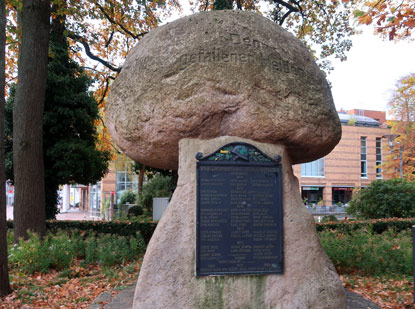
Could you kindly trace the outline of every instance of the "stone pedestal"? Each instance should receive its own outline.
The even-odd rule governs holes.
[[[224,136],[210,140],[182,139],[179,146],[179,178],[178,185],[167,210],[160,222],[149,244],[138,280],[134,298],[134,308],[146,309],[165,308],[178,308],[182,309],[193,308],[260,308],[346,308],[346,295],[334,268],[320,244],[315,228],[314,220],[301,201],[297,179],[293,174],[290,159],[284,146],[259,143],[251,140],[235,137]],[[271,275],[195,277],[196,222],[196,164],[195,153],[200,152],[208,154],[230,142],[245,142],[253,145],[272,158],[279,154],[282,158],[283,195],[284,275]]]

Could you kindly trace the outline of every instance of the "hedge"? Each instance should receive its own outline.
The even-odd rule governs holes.
[[[147,245],[148,244],[157,225],[157,222],[132,222],[110,221],[60,221],[52,220],[46,222],[47,229],[52,231],[78,229],[85,231],[92,231],[98,233],[106,233],[123,236],[130,236],[134,235],[139,231]],[[320,232],[328,230],[334,230],[339,232],[348,233],[364,228],[376,234],[381,234],[389,228],[392,228],[399,232],[403,230],[410,229],[415,223],[415,218],[391,218],[387,219],[380,219],[361,221],[345,221],[322,223],[316,223],[317,232]],[[13,228],[13,221],[7,221],[9,230]]]
[[[392,228],[399,232],[403,230],[410,229],[415,223],[415,218],[389,218],[387,219],[377,219],[361,221],[345,221],[322,223],[316,223],[317,232],[321,232],[327,230],[335,230],[341,232],[349,233],[362,228],[366,229],[370,231],[375,234],[380,234],[387,230],[388,228]]]
[[[157,222],[132,222],[110,221],[61,221],[51,220],[45,222],[48,230],[55,232],[59,230],[69,230],[78,229],[82,231],[92,231],[90,232],[109,234],[123,236],[134,236],[138,232],[140,232],[146,244],[148,244],[157,225]],[[13,221],[8,220],[7,223],[9,229],[13,229]]]

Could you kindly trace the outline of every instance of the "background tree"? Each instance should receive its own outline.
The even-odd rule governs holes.
[[[86,185],[99,181],[107,173],[111,153],[97,148],[97,135],[96,124],[99,120],[98,104],[89,89],[91,85],[91,80],[85,72],[74,61],[69,58],[68,43],[64,34],[66,21],[62,18],[54,18],[52,25],[50,48],[50,54],[52,59],[49,63],[48,80],[46,94],[44,120],[44,151],[46,194],[46,212],[47,218],[54,218],[56,213],[57,191],[59,185],[73,182]]]
[[[415,2],[412,0],[380,0],[378,1],[357,1],[356,3],[357,7],[354,12],[354,15],[360,24],[370,25],[374,25],[377,33],[383,37],[390,40],[409,39],[414,39],[415,17]]]
[[[9,280],[8,267],[7,233],[6,211],[5,176],[5,167],[4,134],[5,96],[5,57],[6,35],[6,11],[5,0],[0,0],[0,298],[11,293],[11,289]]]
[[[179,7],[176,0],[146,0],[142,1],[128,0],[51,0],[53,7],[51,14],[53,20],[61,18],[66,19],[64,33],[69,39],[69,57],[82,67],[87,75],[94,80],[95,97],[98,103],[100,118],[103,119],[106,96],[110,88],[110,84],[121,69],[122,64],[126,56],[133,46],[152,28],[158,24],[162,16],[167,16],[171,9]],[[7,63],[6,70],[8,83],[17,83],[16,67],[19,43],[21,39],[21,29],[17,18],[18,12],[22,9],[20,1],[7,0],[8,13],[7,36]],[[98,146],[99,150],[112,151],[112,155],[116,155],[116,149],[112,144],[111,139],[103,121],[101,120],[96,122],[98,138]]]
[[[8,33],[8,81],[14,81],[16,72],[15,63],[16,56],[19,52],[18,73],[21,77],[18,84],[14,117],[14,144],[13,149],[16,191],[15,224],[15,233],[16,237],[23,236],[28,228],[40,233],[44,232],[43,218],[33,220],[33,212],[39,213],[33,205],[44,206],[44,196],[39,192],[44,192],[42,177],[39,171],[41,153],[27,146],[41,145],[39,133],[41,126],[41,118],[38,113],[43,112],[43,105],[30,106],[37,111],[35,116],[28,108],[23,108],[20,102],[27,98],[33,102],[43,101],[43,95],[39,95],[44,89],[45,85],[38,83],[28,87],[28,82],[37,81],[34,75],[42,75],[43,71],[30,66],[27,59],[36,59],[36,65],[43,65],[43,58],[39,55],[26,56],[29,50],[35,51],[46,50],[48,42],[45,28],[49,29],[49,23],[44,22],[49,18],[56,19],[63,16],[70,16],[70,22],[65,24],[65,34],[72,38],[69,50],[72,59],[75,59],[88,70],[87,72],[99,82],[97,93],[99,105],[103,108],[110,81],[121,70],[117,63],[122,62],[125,56],[136,41],[158,22],[157,17],[165,6],[165,1],[101,0],[89,1],[67,0],[53,0],[54,10],[50,16],[49,12],[50,1],[26,1],[22,3],[18,1],[8,1],[9,14]],[[38,6],[42,6],[42,23],[36,24],[29,16],[39,13]],[[91,66],[84,60],[82,51],[98,64]],[[15,174],[20,170],[24,170],[26,166],[30,167],[25,177]],[[36,36],[36,42],[32,43],[32,48],[27,48],[29,39]],[[99,135],[105,137],[106,129],[102,126],[99,131]],[[35,161],[24,154],[23,149],[33,156],[37,156]],[[31,129],[24,132],[19,128],[23,125]],[[28,199],[36,190],[38,197]],[[30,182],[31,188],[27,188],[24,179]],[[29,89],[33,91],[26,96],[25,89]],[[39,45],[40,49],[33,48],[35,43]],[[38,29],[42,29],[41,33],[34,34]],[[32,100],[30,94],[35,96],[37,100]],[[23,18],[16,18],[19,14]],[[29,199],[30,203],[23,203]],[[41,210],[39,216],[44,215]],[[25,23],[31,24],[29,28]],[[20,49],[18,44],[21,40]],[[104,144],[103,147],[110,147]]]
[[[13,154],[15,187],[14,220],[14,233],[16,242],[20,237],[26,238],[28,229],[43,236],[46,230],[44,206],[45,202],[43,150],[43,130],[42,126],[47,74],[49,35],[49,12],[50,2],[46,0],[23,0],[23,4],[19,19],[22,35],[21,44],[19,49],[18,72],[19,81],[16,92],[15,106],[13,116],[14,129],[13,134]]]
[[[47,84],[43,122],[43,141],[45,176],[45,207],[47,219],[54,219],[57,213],[58,193],[59,185],[70,183],[78,183],[87,185],[100,180],[108,170],[108,163],[111,157],[109,152],[97,148],[97,135],[96,124],[99,120],[98,105],[92,93],[88,91],[92,81],[75,62],[69,58],[67,38],[64,36],[65,22],[63,17],[53,19],[51,30]],[[8,119],[13,107],[14,90],[12,86],[10,98],[7,105]],[[12,131],[13,127],[8,127],[7,132]],[[9,179],[13,179],[13,175],[8,173]],[[7,141],[8,146],[11,141]]]
[[[389,113],[393,116],[394,120],[390,121],[389,124],[393,133],[401,135],[395,141],[395,152],[401,145],[403,149],[403,176],[408,180],[415,180],[415,74],[413,73],[403,77],[396,83],[395,88],[388,104]],[[398,177],[399,173],[400,160],[397,151],[396,153],[389,155],[384,166],[384,173]]]

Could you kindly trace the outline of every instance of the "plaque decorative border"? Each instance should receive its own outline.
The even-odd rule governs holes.
[[[277,155],[273,158],[271,158],[254,146],[246,143],[240,142],[233,142],[235,143],[230,143],[223,146],[214,152],[210,154],[205,156],[199,151],[196,155],[196,159],[200,161],[234,161],[251,162],[249,163],[258,162],[272,162],[278,164],[281,160],[281,156]]]

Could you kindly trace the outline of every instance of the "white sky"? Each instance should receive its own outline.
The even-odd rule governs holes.
[[[351,49],[347,54],[347,60],[342,62],[338,60],[333,61],[334,70],[327,76],[332,85],[332,93],[337,111],[342,108],[346,110],[355,109],[380,110],[386,111],[387,103],[391,92],[394,88],[396,82],[402,77],[411,73],[415,73],[415,42],[401,41],[396,43],[382,40],[380,37],[373,34],[373,28],[367,26],[363,26],[359,29],[364,33],[352,36],[353,45]],[[183,6],[182,16],[191,14],[187,0],[179,0]],[[179,15],[173,14],[169,21],[177,19]]]
[[[401,41],[397,43],[387,41],[383,41],[380,37],[374,35],[371,28],[365,26],[364,33],[353,37],[353,46],[347,55],[348,59],[343,62],[338,61],[334,63],[334,70],[328,77],[332,85],[332,91],[336,108],[338,109],[342,108],[346,110],[353,109],[386,110],[386,106],[391,93],[398,79],[410,73],[415,73],[415,42],[407,42]]]

